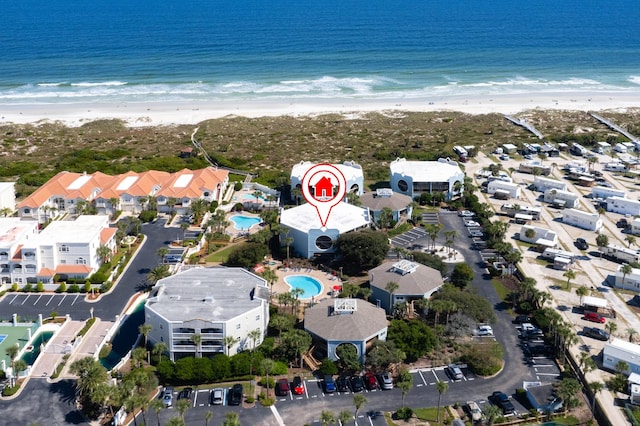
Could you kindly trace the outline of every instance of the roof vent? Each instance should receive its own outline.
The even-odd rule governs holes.
[[[389,198],[393,196],[393,190],[389,188],[378,188],[380,189],[376,189],[376,197],[383,198],[381,197],[388,198]]]
[[[343,299],[339,298],[334,300],[334,307],[333,312],[338,315],[345,314],[353,314],[357,309],[357,303],[356,299]]]
[[[406,259],[404,259],[397,262],[392,265],[394,271],[400,275],[404,275],[415,272],[418,267],[418,263],[412,262]]]

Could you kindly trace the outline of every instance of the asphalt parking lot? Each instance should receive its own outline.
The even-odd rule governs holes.
[[[49,312],[68,312],[70,308],[79,303],[83,303],[85,295],[80,293],[72,294],[27,293],[13,293],[6,296],[0,305],[0,310],[8,312],[17,307],[31,306],[39,308],[45,317]]]

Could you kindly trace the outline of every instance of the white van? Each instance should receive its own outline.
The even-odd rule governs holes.
[[[619,172],[626,171],[627,167],[622,163],[618,162],[611,162],[613,163],[609,163],[605,164],[604,169],[606,171]]]

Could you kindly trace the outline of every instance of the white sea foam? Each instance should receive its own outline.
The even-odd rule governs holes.
[[[108,81],[104,82],[89,82],[71,83],[71,86],[84,87],[106,86],[123,86],[127,84],[127,82],[115,81]]]
[[[634,76],[632,75],[626,80],[634,84],[640,85],[640,76]]]

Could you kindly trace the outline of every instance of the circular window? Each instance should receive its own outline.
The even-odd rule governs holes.
[[[332,239],[329,237],[325,235],[318,237],[315,242],[317,248],[321,250],[326,250],[332,247],[333,243]]]
[[[408,188],[408,183],[404,180],[399,180],[398,183],[398,187],[401,192],[407,192]]]

